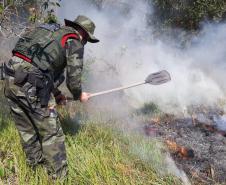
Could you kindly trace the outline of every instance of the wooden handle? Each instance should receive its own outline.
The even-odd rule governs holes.
[[[123,86],[118,88],[116,88],[109,90],[99,92],[95,93],[92,93],[90,96],[90,98],[102,95],[107,94],[114,92],[119,91],[130,88],[142,85],[146,83],[145,81],[137,83],[127,86]]]

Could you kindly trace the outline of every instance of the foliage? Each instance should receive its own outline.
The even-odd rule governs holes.
[[[20,16],[24,17],[24,15],[20,15],[17,10],[18,8],[22,10],[22,11],[19,12],[28,12],[29,14],[28,21],[35,23],[38,21],[45,22],[56,22],[57,20],[56,16],[54,14],[54,9],[58,7],[60,7],[60,2],[61,0],[56,1],[54,0],[12,0],[8,0],[4,3],[0,4],[0,14],[2,14],[7,6],[7,9],[11,8],[12,10],[10,11],[14,11],[16,8],[16,15],[17,13],[19,17]]]
[[[53,11],[48,11],[48,13],[46,17],[44,18],[44,22],[47,23],[57,23],[57,17],[55,16]]]
[[[55,23],[57,22],[57,18],[54,13],[56,12],[53,10],[61,5],[57,2],[49,0],[40,0],[38,4],[39,4],[39,8],[34,8],[31,12],[31,16],[29,18],[30,21],[36,23],[34,22],[39,21],[47,23]],[[61,1],[59,0],[58,0],[59,2]]]
[[[207,20],[210,21],[220,21],[224,19],[226,14],[226,1],[210,0],[189,0],[191,1],[183,0],[182,1],[176,0],[167,0],[169,1],[163,0],[153,0],[149,1],[154,7],[154,14],[155,16],[153,20],[157,23],[158,21],[162,25],[176,27],[178,27],[190,30],[195,30],[200,28],[200,22]]]
[[[138,113],[140,113],[144,115],[150,115],[148,116],[160,113],[161,111],[157,105],[151,102],[149,103],[145,103],[138,111]]]
[[[220,21],[226,19],[226,1],[214,0],[143,0],[150,4],[150,11],[149,22],[153,24],[153,23],[158,27],[162,27],[164,28],[169,26],[170,27],[182,28],[188,30],[196,30],[200,28],[200,23],[207,20],[210,21]],[[106,0],[89,0],[90,2],[95,3],[98,7],[102,7],[103,4],[109,2]],[[115,1],[116,4],[120,2]],[[152,10],[154,12],[152,15]],[[110,2],[112,3],[112,1],[108,1]]]

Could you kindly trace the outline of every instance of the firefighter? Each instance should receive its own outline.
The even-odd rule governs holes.
[[[57,88],[64,80],[64,72],[66,69],[66,83],[68,88],[73,96],[74,100],[79,100],[85,103],[89,98],[89,93],[82,92],[81,82],[81,78],[83,67],[83,61],[84,47],[87,42],[96,43],[100,41],[94,35],[95,25],[88,17],[80,15],[73,21],[65,20],[65,26],[61,26],[57,23],[43,24],[30,31],[25,33],[17,42],[12,52],[13,57],[3,66],[6,74],[5,83],[5,95],[8,100],[13,117],[21,138],[21,143],[26,156],[27,162],[31,167],[35,167],[39,164],[43,164],[51,175],[55,178],[64,178],[68,172],[65,145],[65,137],[61,127],[57,113],[55,109],[55,102],[58,104],[65,104],[65,97]]]

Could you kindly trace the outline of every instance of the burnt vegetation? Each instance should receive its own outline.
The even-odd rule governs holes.
[[[180,169],[184,170],[193,184],[224,184],[226,181],[225,177],[226,169],[226,160],[225,156],[226,152],[226,137],[225,130],[219,127],[220,118],[224,117],[225,113],[222,109],[214,107],[197,106],[199,107],[192,107],[191,111],[189,116],[178,116],[167,114],[161,114],[153,116],[146,121],[144,127],[143,132],[147,137],[158,138],[163,141],[171,154],[177,165]]]

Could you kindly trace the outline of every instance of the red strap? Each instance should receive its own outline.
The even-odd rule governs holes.
[[[32,62],[32,60],[24,55],[18,52],[14,52],[13,55],[14,56],[16,56],[30,63]]]
[[[72,34],[67,34],[62,37],[61,44],[64,49],[66,43],[69,38],[75,39],[79,39],[78,35],[74,33],[70,33]]]

